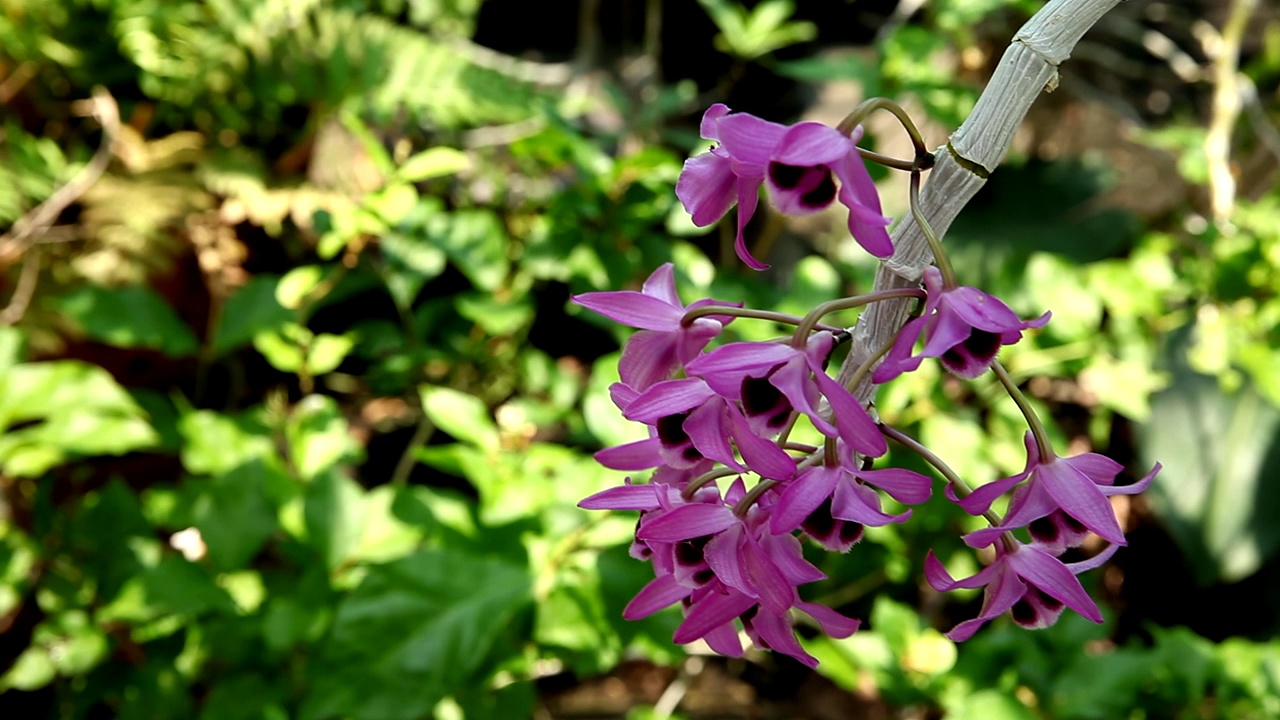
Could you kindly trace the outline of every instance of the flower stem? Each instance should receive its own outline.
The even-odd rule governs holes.
[[[881,422],[880,427],[882,434],[889,438],[894,440],[915,452],[940,472],[955,490],[955,495],[959,498],[964,498],[973,492],[972,488],[955,473],[944,461],[918,441],[895,428]],[[1002,518],[989,508],[983,515],[994,528],[1002,524]]]
[[[858,146],[856,150],[862,158],[889,168],[906,171],[912,171],[921,168],[917,159],[907,160],[897,158],[872,151]]]
[[[957,285],[955,274],[948,255],[943,248],[940,240],[923,214],[919,206],[920,170],[913,170],[910,179],[910,207],[912,215],[925,237],[929,245],[937,266],[943,277],[945,289],[954,289]]]
[[[1000,362],[997,360],[992,363],[992,368],[996,375],[1027,421],[1038,447],[1040,463],[1049,464],[1056,458],[1046,429],[1026,397]]]
[[[861,365],[857,369],[844,386],[849,392],[853,393],[875,366],[888,352],[896,342],[897,338],[896,336],[886,342],[879,348]]]
[[[902,107],[892,100],[881,97],[873,97],[862,102],[847,116],[837,125],[837,130],[844,134],[849,135],[868,116],[877,110],[886,110],[895,116],[908,134],[916,151],[917,156],[930,154],[921,134],[910,117]]]
[[[901,288],[879,291],[862,295],[834,300],[819,304],[804,317],[792,337],[792,346],[797,349],[802,349],[805,345],[809,335],[819,324],[819,320],[826,315],[838,311],[864,306],[875,302],[897,298],[908,297],[925,298],[925,292],[919,288]]]
[[[713,481],[723,477],[739,474],[739,472],[730,468],[719,468],[707,472],[695,478],[689,482],[681,492],[681,496],[686,500],[691,500],[698,489]]]
[[[805,319],[798,316],[772,311],[731,306],[705,305],[687,310],[681,320],[681,326],[687,328],[697,319],[702,317],[718,315],[768,320],[785,325],[800,325]],[[830,326],[821,327],[834,332],[840,329]]]
[[[734,506],[733,513],[739,517],[744,517],[749,508],[766,492],[773,487],[779,484],[776,480],[762,479]]]

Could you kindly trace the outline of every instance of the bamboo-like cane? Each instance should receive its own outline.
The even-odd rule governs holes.
[[[951,136],[947,145],[938,151],[937,161],[919,198],[924,217],[939,236],[943,236],[962,208],[971,200],[1007,153],[1015,132],[1037,95],[1056,86],[1058,66],[1065,61],[1082,36],[1120,0],[1051,0],[1017,32],[971,114]],[[853,332],[853,346],[840,371],[839,380],[846,383],[874,351],[890,341],[905,321],[913,300],[907,298],[874,303],[861,314]],[[882,262],[875,279],[874,292],[916,286],[925,268],[934,260],[924,235],[909,215],[897,225],[891,235],[895,246],[894,254]],[[874,400],[875,386],[868,379],[861,382],[853,393],[865,404]]]

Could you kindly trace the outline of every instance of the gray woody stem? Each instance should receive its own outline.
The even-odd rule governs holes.
[[[969,117],[951,137],[947,147],[938,152],[938,159],[921,194],[922,213],[938,236],[943,236],[960,211],[977,192],[1007,153],[1015,132],[1033,101],[1041,92],[1056,87],[1058,65],[1065,61],[1081,37],[1120,0],[1052,0],[1018,31]],[[874,303],[861,314],[854,329],[852,348],[840,370],[839,382],[846,383],[871,354],[890,340],[906,320],[913,298]],[[926,239],[917,224],[908,215],[897,225],[892,234],[896,252],[882,263],[875,279],[874,292],[915,286],[933,258]],[[853,392],[864,404],[874,399],[875,385],[865,379]]]

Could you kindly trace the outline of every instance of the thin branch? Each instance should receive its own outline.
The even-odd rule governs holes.
[[[103,130],[101,142],[91,161],[69,182],[58,189],[48,198],[16,221],[9,232],[0,237],[0,260],[23,256],[23,263],[17,286],[8,304],[0,313],[0,325],[14,325],[23,317],[35,292],[40,270],[40,252],[35,246],[64,210],[74,202],[98,180],[109,165],[112,149],[119,130],[119,117],[118,106],[105,88],[95,87],[88,113],[96,118]]]
[[[54,192],[51,196],[15,222],[10,232],[0,237],[0,258],[16,256],[32,242],[32,238],[42,233],[50,227],[60,214],[96,182],[105,171],[110,161],[112,148],[118,133],[120,123],[117,104],[105,88],[96,87],[90,102],[90,110],[86,114],[95,117],[102,128],[103,134],[100,146],[91,160],[77,176]]]
[[[1216,48],[1212,69],[1214,88],[1212,112],[1205,143],[1205,150],[1208,167],[1211,212],[1216,223],[1225,223],[1233,210],[1237,184],[1231,169],[1231,137],[1242,108],[1242,95],[1238,77],[1240,47],[1247,24],[1257,5],[1257,0],[1235,0],[1232,4]]]

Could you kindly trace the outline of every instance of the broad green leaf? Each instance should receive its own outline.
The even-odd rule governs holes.
[[[456,306],[459,314],[475,323],[488,334],[494,336],[506,336],[513,335],[529,326],[533,320],[534,308],[526,297],[504,300],[499,300],[490,294],[466,294],[457,297]]]
[[[277,718],[283,720],[288,717],[284,704],[288,689],[260,675],[236,675],[216,684],[204,699],[199,720],[273,720]]]
[[[458,440],[480,448],[497,449],[499,442],[498,429],[484,403],[480,398],[449,388],[434,386],[421,386],[420,391],[423,407],[428,416],[437,427]]]
[[[314,478],[307,490],[304,509],[308,541],[319,553],[331,572],[350,559],[358,544],[366,526],[365,493],[361,486],[334,467]]]
[[[256,275],[228,298],[220,317],[220,321],[214,333],[213,348],[215,355],[219,356],[247,344],[260,332],[277,328],[293,319],[293,313],[279,303],[276,296],[279,279],[270,275]]]
[[[983,689],[965,697],[958,703],[948,707],[947,718],[957,720],[1035,720],[1039,716],[1012,696],[993,689]]]
[[[232,614],[236,612],[235,603],[227,593],[216,584],[205,569],[180,557],[170,555],[141,577],[148,602],[164,612],[186,616],[196,616],[209,612]]]
[[[209,559],[221,570],[243,569],[277,528],[275,508],[269,502],[266,488],[273,481],[267,476],[278,472],[259,460],[247,463],[212,479],[190,479],[200,490],[192,510],[195,522],[208,549]]]
[[[443,271],[447,260],[445,253],[442,249],[410,234],[391,231],[379,237],[378,245],[386,262],[383,278],[394,300],[403,308],[409,308],[424,285]]]
[[[335,401],[328,396],[310,395],[301,400],[294,408],[285,426],[285,434],[289,444],[290,458],[300,478],[306,482],[343,459],[354,457],[359,452],[350,434],[350,430]]]
[[[401,180],[407,182],[418,182],[459,172],[469,167],[470,161],[466,153],[456,149],[442,146],[427,149],[408,158],[396,171],[396,176]]]
[[[301,711],[303,720],[349,717],[358,720],[413,720],[425,716],[439,700],[474,683],[478,674],[486,674],[481,664],[498,638],[513,630],[511,622],[530,605],[530,581],[524,568],[499,560],[446,550],[424,550],[390,564],[371,567],[361,585],[340,604],[331,634],[311,672],[314,679]]]
[[[404,511],[412,496],[412,490],[383,485],[368,492],[363,506],[365,517],[364,530],[353,553],[353,558],[361,562],[386,562],[397,559],[422,546],[425,528],[418,518],[402,519],[395,510]]]
[[[61,299],[58,305],[60,311],[79,325],[84,333],[92,339],[119,347],[154,349],[173,357],[194,354],[199,348],[199,344],[190,329],[170,307],[167,301],[149,288],[137,286],[114,288],[84,286]]]
[[[318,265],[307,265],[294,268],[280,278],[275,290],[275,299],[281,307],[291,310],[297,310],[302,307],[304,300],[320,283],[324,276],[326,267]]]
[[[447,214],[443,213],[433,215],[426,220],[425,229],[428,240],[445,251],[449,258],[477,289],[491,292],[496,291],[508,274],[510,262],[507,256],[510,240],[502,223],[492,211],[485,209],[470,209]]]
[[[411,185],[402,182],[390,184],[366,197],[364,201],[364,207],[389,227],[393,227],[397,225],[408,216],[418,202],[419,198],[418,192]]]
[[[206,410],[197,410],[185,414],[179,422],[179,429],[185,441],[181,454],[183,465],[189,473],[217,475],[223,474],[250,461],[261,458],[276,458],[275,447],[266,427],[256,415],[247,413],[235,416],[221,414]]]
[[[338,367],[355,346],[356,338],[354,334],[350,333],[340,335],[321,333],[316,335],[308,350],[307,361],[307,367],[313,376],[323,375],[333,371]]]
[[[72,359],[48,362],[20,364],[0,375],[0,425],[39,419],[58,413],[71,412],[81,413],[92,411],[115,415],[137,415],[141,412],[133,399],[105,369]]]
[[[1151,503],[1177,541],[1192,558],[1196,575],[1201,583],[1237,581],[1255,572],[1280,546],[1280,527],[1270,520],[1280,511],[1280,484],[1275,481],[1280,462],[1280,411],[1248,385],[1233,393],[1225,393],[1216,378],[1201,375],[1180,364],[1174,367],[1170,386],[1151,398],[1152,415],[1141,428],[1139,448],[1147,466],[1160,461],[1165,467],[1152,484]]]

